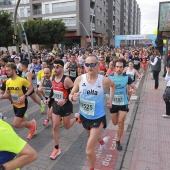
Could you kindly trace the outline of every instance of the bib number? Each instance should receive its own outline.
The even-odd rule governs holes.
[[[54,95],[53,93],[53,97],[55,101],[59,101],[63,100],[63,92],[57,91],[53,91]]]
[[[70,76],[72,77],[76,77],[76,71],[70,71]]]
[[[134,61],[134,65],[138,65],[139,63],[139,61],[135,60]]]
[[[44,89],[44,91],[45,97],[49,98],[51,91],[51,89]]]
[[[94,116],[95,104],[95,102],[93,101],[81,100],[80,103],[80,110],[85,114],[92,116]]]
[[[12,100],[14,102],[18,102],[18,94],[11,94]]]
[[[124,96],[122,95],[114,95],[114,98],[112,104],[115,105],[124,105]]]

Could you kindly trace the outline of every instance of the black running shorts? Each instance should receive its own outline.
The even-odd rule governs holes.
[[[118,111],[122,111],[129,112],[129,110],[128,105],[112,105],[112,109],[111,107],[110,112],[111,114],[118,113]]]
[[[80,117],[82,124],[85,129],[90,130],[92,128],[98,128],[102,122],[104,126],[103,128],[106,128],[107,127],[106,116],[104,116],[100,118],[92,120],[88,119],[87,120],[84,116],[80,115]]]
[[[54,100],[51,105],[53,109],[53,113],[57,115],[60,115],[62,117],[69,116],[72,112],[73,114],[73,105],[72,104],[68,99],[67,102],[62,106],[57,105],[57,104]]]

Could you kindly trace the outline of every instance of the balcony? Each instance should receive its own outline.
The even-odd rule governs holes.
[[[76,11],[76,6],[68,6],[64,7],[56,7],[54,8],[53,6],[52,11],[53,13],[66,12],[71,12]]]

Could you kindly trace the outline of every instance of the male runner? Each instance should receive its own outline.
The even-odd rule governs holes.
[[[53,62],[54,64],[54,68],[55,76],[52,81],[52,91],[50,97],[54,98],[54,102],[52,104],[52,110],[53,130],[53,136],[55,148],[53,150],[51,155],[50,156],[51,159],[56,159],[59,154],[61,153],[61,149],[59,147],[59,130],[61,117],[63,117],[63,120],[64,128],[68,129],[73,126],[74,123],[76,122],[77,118],[70,119],[71,117],[71,113],[73,113],[73,108],[72,104],[68,99],[69,94],[70,90],[73,86],[73,83],[70,78],[64,75],[64,62],[61,60],[57,60],[57,59]],[[48,99],[47,102],[48,103],[50,99]]]
[[[80,119],[86,132],[89,136],[86,148],[86,153],[88,161],[90,168],[90,170],[94,170],[96,159],[95,147],[99,141],[100,145],[100,150],[105,150],[106,146],[105,141],[101,139],[100,135],[103,128],[106,128],[106,119],[104,107],[104,101],[105,91],[107,87],[110,87],[110,98],[108,101],[108,107],[111,107],[115,88],[115,84],[108,78],[98,74],[99,67],[99,63],[97,57],[92,55],[88,57],[87,56],[85,63],[86,68],[87,66],[87,73],[80,76],[76,79],[72,90],[70,95],[69,96],[70,101],[75,101],[79,100],[79,105],[80,109],[79,113],[80,115]]]
[[[130,76],[126,75],[123,71],[126,65],[126,61],[123,59],[119,59],[115,61],[115,73],[109,76],[109,77],[116,85],[116,89],[113,101],[112,102],[112,107],[110,110],[112,121],[114,125],[118,125],[117,138],[116,142],[117,146],[117,150],[120,151],[122,150],[122,147],[120,143],[120,140],[124,131],[124,120],[125,122],[127,112],[129,111],[128,106],[127,86],[128,85],[133,89],[136,91],[136,87],[133,83],[132,78],[131,80]]]
[[[22,78],[17,76],[16,71],[16,65],[13,63],[7,63],[6,66],[6,71],[7,75],[9,78],[6,83],[6,89],[5,94],[1,94],[0,96],[0,100],[3,99],[9,99],[11,95],[11,97],[15,116],[13,123],[13,126],[16,128],[20,128],[25,127],[29,129],[30,129],[30,133],[28,134],[27,138],[30,139],[32,138],[36,131],[36,122],[34,119],[28,122],[27,120],[26,122],[24,115],[27,109],[28,104],[27,97],[32,91],[33,89],[32,85],[25,79]],[[27,91],[24,95],[25,88],[27,88]]]
[[[0,119],[0,170],[9,170],[13,169],[20,168],[32,162],[37,159],[37,154],[35,150],[28,144],[23,140],[16,134],[11,126],[7,123]],[[18,155],[17,157],[15,156]]]

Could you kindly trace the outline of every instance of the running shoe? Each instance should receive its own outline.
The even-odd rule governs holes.
[[[51,155],[50,156],[51,159],[54,160],[58,157],[57,156],[61,154],[61,149],[59,147],[58,149],[54,148]]]
[[[36,121],[34,119],[30,121],[30,131],[27,137],[27,139],[31,139],[36,132],[37,127],[36,126]]]
[[[61,118],[60,123],[60,128],[64,127],[63,126],[63,118]]]
[[[50,125],[49,124],[49,120],[47,119],[45,120],[43,125],[46,126]]]
[[[116,147],[118,151],[122,151],[123,149],[120,143],[120,141],[116,141]]]
[[[170,115],[164,114],[161,116],[164,118],[170,118]]]
[[[80,123],[81,123],[80,117],[78,113],[75,113],[74,117],[75,117],[77,122]]]
[[[150,90],[154,90],[152,91],[159,89],[157,88],[153,88]]]
[[[40,105],[41,114],[44,114],[45,110],[45,105],[43,104]]]
[[[105,152],[106,148],[106,143],[108,143],[109,138],[107,136],[103,138],[104,144],[102,145],[100,145],[100,149],[99,149],[101,153]]]

